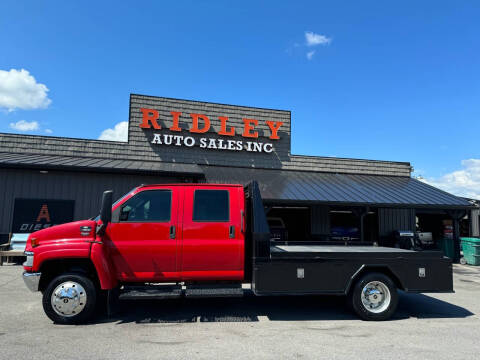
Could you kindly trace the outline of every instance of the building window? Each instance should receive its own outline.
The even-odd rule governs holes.
[[[166,222],[170,221],[171,215],[171,202],[172,192],[169,190],[150,190],[141,192],[129,199],[122,207],[120,213],[120,221],[125,222]]]
[[[225,222],[229,221],[229,196],[227,190],[195,190],[194,195],[193,221],[200,222]]]

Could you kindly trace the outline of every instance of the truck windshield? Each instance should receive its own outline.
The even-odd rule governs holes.
[[[133,192],[136,188],[134,188],[128,192],[118,199],[112,204],[112,210],[115,206],[115,205],[122,201],[125,198]],[[100,214],[99,214],[96,216],[89,219],[92,220],[96,221],[100,220]]]

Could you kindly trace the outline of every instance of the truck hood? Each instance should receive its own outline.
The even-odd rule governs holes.
[[[31,250],[31,240],[35,238],[40,246],[46,243],[60,241],[76,240],[80,239],[85,240],[95,238],[96,222],[92,220],[81,220],[83,221],[78,221],[54,226],[31,233],[28,239],[26,250]]]

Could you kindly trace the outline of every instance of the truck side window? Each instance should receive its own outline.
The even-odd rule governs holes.
[[[121,207],[119,219],[122,222],[166,222],[170,221],[171,213],[171,202],[172,192],[169,190],[150,190],[146,191],[143,191],[132,197]]]
[[[193,220],[199,222],[225,222],[229,221],[229,194],[227,190],[195,190],[194,195]]]

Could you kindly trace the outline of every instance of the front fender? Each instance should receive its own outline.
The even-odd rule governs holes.
[[[104,245],[100,242],[95,242],[92,244],[90,256],[96,270],[100,284],[102,290],[109,290],[114,288],[118,285],[118,281],[116,277],[115,269],[114,269]]]
[[[59,240],[45,244],[40,245],[38,248],[35,248],[35,253],[33,265],[31,271],[39,271],[43,263],[50,260],[54,260],[64,258],[89,258],[90,248],[90,242],[86,242],[85,239],[67,239],[65,240]]]
[[[80,239],[74,239],[58,240],[47,244],[43,244],[35,248],[34,262],[32,268],[24,268],[29,272],[38,272],[41,268],[42,264],[50,260],[67,259],[77,258],[82,259],[90,259],[94,265],[100,284],[101,289],[106,290],[115,288],[118,283],[114,271],[102,244],[96,243],[82,238]]]

